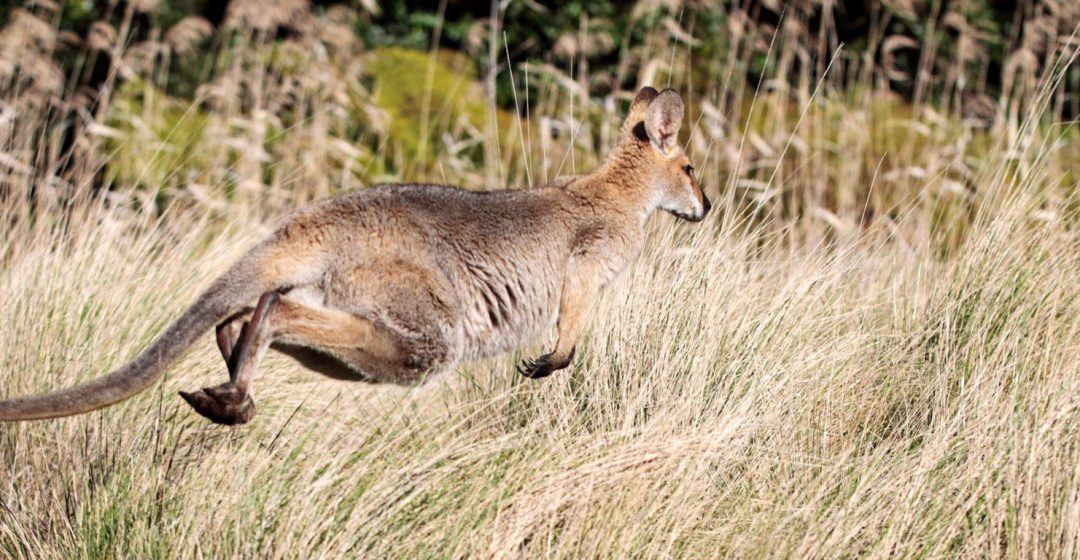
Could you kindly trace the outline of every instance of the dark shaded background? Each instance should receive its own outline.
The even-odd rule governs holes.
[[[897,0],[881,2],[862,0],[838,0],[827,13],[817,1],[747,0],[728,2],[684,2],[680,12],[680,24],[693,31],[702,44],[695,47],[695,57],[717,56],[727,47],[726,19],[734,10],[743,12],[757,25],[777,27],[782,17],[799,19],[808,29],[808,35],[822,39],[807,45],[811,65],[819,66],[841,43],[850,57],[862,56],[869,47],[875,49],[871,56],[880,61],[883,55],[878,48],[882,36],[907,37],[919,42],[935,41],[935,56],[945,60],[957,56],[956,33],[945,20],[950,12],[960,13],[974,32],[979,34],[981,55],[988,58],[983,68],[985,94],[1000,93],[1002,69],[1009,54],[1026,43],[1025,29],[1043,13],[1060,11],[1062,3],[1033,0]],[[631,21],[638,2],[593,0],[562,2],[511,2],[499,17],[512,64],[541,60],[552,62],[560,35],[580,28],[583,15],[618,42],[626,38],[632,43],[641,30],[659,22]],[[354,32],[369,46],[393,44],[426,51],[439,24],[440,46],[470,53],[484,69],[487,51],[469,46],[469,33],[492,16],[490,3],[447,0],[443,4],[410,0],[391,0],[378,3],[378,13],[357,21]],[[225,17],[229,1],[181,0],[163,3],[153,16],[136,15],[135,37],[156,25],[164,29],[188,15],[201,15],[217,27]],[[92,22],[113,17],[124,10],[123,2],[86,2],[67,0],[61,3],[60,27],[83,35]],[[890,55],[889,64],[903,74],[913,75],[919,65],[919,50],[901,49]],[[618,48],[589,56],[590,69],[600,70],[617,65],[620,53]],[[512,106],[509,81],[498,83],[498,103],[506,108]],[[26,3],[6,0],[0,3],[0,25],[7,21],[11,9]],[[905,80],[893,80],[892,89],[909,97],[915,93]],[[751,66],[751,79],[767,73],[765,60]],[[312,3],[316,10],[344,2],[318,0]],[[171,93],[184,94],[185,84],[176,82]],[[287,27],[276,30],[283,38],[291,32]],[[101,80],[102,68],[93,77]],[[1068,112],[1076,114],[1075,102]],[[507,54],[500,52],[502,65]],[[628,88],[634,84],[616,84]]]

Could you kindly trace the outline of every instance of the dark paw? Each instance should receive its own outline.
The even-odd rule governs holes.
[[[254,417],[256,410],[254,401],[247,392],[242,392],[232,384],[227,383],[221,386],[206,388],[194,393],[179,392],[180,396],[197,412],[215,423],[226,425],[235,425],[247,423]]]
[[[553,359],[553,354],[549,353],[532,360],[524,360],[517,368],[518,372],[524,376],[533,379],[538,379],[546,377],[555,371],[562,369],[569,365],[569,360],[564,363],[559,363]]]

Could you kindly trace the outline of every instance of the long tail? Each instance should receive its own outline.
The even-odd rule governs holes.
[[[12,421],[54,418],[84,413],[120,402],[148,388],[162,375],[166,367],[192,345],[198,336],[228,316],[239,311],[265,291],[274,288],[261,276],[258,255],[253,251],[215,281],[212,286],[147,348],[132,361],[105,376],[77,386],[48,393],[0,401],[0,421]]]

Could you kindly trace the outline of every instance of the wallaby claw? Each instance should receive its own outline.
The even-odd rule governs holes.
[[[531,379],[538,379],[546,377],[558,369],[551,361],[552,354],[550,353],[531,360],[526,360],[517,366],[517,369],[520,374]]]

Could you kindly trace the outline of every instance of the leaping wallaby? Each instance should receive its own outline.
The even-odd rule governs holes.
[[[188,310],[134,360],[103,377],[69,389],[0,402],[0,421],[54,418],[86,412],[122,401],[149,387],[204,331],[217,324],[217,342],[231,375],[228,383],[180,395],[200,414],[219,424],[247,423],[256,413],[250,387],[258,361],[272,347],[329,376],[414,385],[455,367],[458,362],[501,353],[532,340],[557,322],[558,338],[554,350],[518,367],[529,378],[542,378],[570,364],[592,300],[641,251],[646,220],[659,208],[690,221],[701,221],[711,208],[676,137],[685,111],[677,92],[645,87],[634,98],[612,153],[596,171],[535,189],[481,193],[434,185],[383,185],[320,201],[302,208],[211,285]]]

